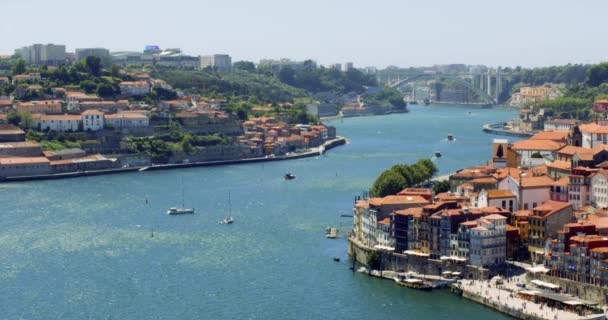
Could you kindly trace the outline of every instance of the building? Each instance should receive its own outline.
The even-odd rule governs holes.
[[[118,113],[116,114],[108,114],[104,115],[105,123],[106,126],[111,127],[118,129],[132,128],[137,127],[149,127],[149,118],[143,114],[131,113]]]
[[[96,110],[87,110],[81,114],[81,119],[83,126],[83,131],[98,131],[104,129],[104,113]]]
[[[529,232],[529,244],[528,249],[533,261],[540,262],[544,261],[544,256],[548,253],[547,246],[547,241],[551,239],[556,239],[558,234],[565,224],[572,222],[573,216],[573,208],[571,204],[563,202],[551,201],[545,201],[542,205],[532,208],[532,215],[528,216]]]
[[[65,45],[44,44],[35,44],[30,46],[24,47],[20,49],[15,50],[15,53],[21,56],[28,64],[41,65],[59,65],[65,63],[67,58],[66,49]]]
[[[34,124],[34,128],[39,131],[53,131],[66,132],[70,131],[73,132],[81,130],[80,125],[82,120],[80,115],[34,115],[33,118]]]
[[[224,54],[216,54],[212,55],[204,55],[200,57],[200,67],[204,69],[208,67],[219,71],[230,71],[232,68],[232,60],[230,55]]]
[[[39,157],[43,155],[42,147],[38,142],[30,141],[25,142],[18,142],[0,143],[0,157]]]
[[[15,104],[15,107],[18,112],[29,112],[33,114],[62,114],[62,102],[59,100],[47,100],[43,101],[20,102]]]
[[[6,158],[0,158],[0,178],[37,175],[50,173],[50,161],[44,157],[8,157]]]
[[[339,108],[337,105],[329,103],[322,103],[318,104],[311,104],[307,105],[307,112],[313,115],[320,117],[328,117],[335,116],[338,114]]]
[[[551,162],[557,158],[557,152],[567,144],[563,142],[558,142],[551,140],[533,140],[529,139],[515,142],[511,145],[510,149],[514,150],[520,157],[520,166],[524,167],[528,167],[545,164],[547,162]]]
[[[150,93],[151,87],[150,83],[143,81],[135,81],[133,82],[122,82],[119,84],[121,95],[126,96],[135,96],[146,95]]]
[[[477,226],[470,229],[470,244],[469,248],[470,260],[470,264],[481,267],[486,267],[500,265],[504,263],[506,258],[506,249],[507,239],[506,234],[507,218],[498,214],[494,214],[483,217],[477,220]]]
[[[580,125],[578,127],[582,135],[582,147],[587,148],[593,148],[601,144],[608,144],[608,126],[597,124],[599,123],[589,123]]]
[[[478,197],[477,207],[481,208],[490,207],[498,207],[506,210],[512,212],[516,209],[517,201],[517,196],[510,190],[491,190],[487,191],[484,189],[479,192]]]
[[[2,124],[4,125],[0,125],[0,142],[18,142],[25,141],[25,132],[19,128],[14,126],[10,124]]]
[[[350,70],[354,69],[354,64],[351,62],[346,62],[343,66],[343,71],[346,72],[350,71]]]
[[[110,62],[110,53],[108,49],[102,48],[79,48],[75,50],[75,57],[76,61],[79,61],[88,57],[91,56],[99,58],[102,62],[102,63],[106,64]]]
[[[268,67],[271,71],[276,72],[280,71],[283,67],[288,67],[296,71],[300,71],[306,68],[310,68],[314,69],[317,67],[316,62],[311,60],[303,61],[295,61],[288,59],[278,59],[280,60],[272,59],[263,59],[259,61],[259,66]]]
[[[499,183],[499,190],[509,190],[513,194],[517,196],[517,203],[514,210],[527,210],[535,207],[546,201],[550,200],[551,188],[553,184],[553,180],[546,175],[536,176],[529,176],[528,173],[521,172],[517,178],[509,175]]]
[[[561,96],[560,92],[557,88],[542,86],[538,86],[536,87],[522,87],[518,93],[513,93],[511,101],[511,105],[516,105],[520,106],[532,103],[536,103],[540,102],[544,100],[551,100]]]
[[[566,130],[571,130],[574,126],[578,125],[579,121],[575,119],[548,119],[550,120],[545,120],[544,125],[544,131]]]
[[[598,208],[608,208],[608,170],[603,169],[591,175],[590,184],[590,195],[591,205]]]
[[[590,204],[591,200],[591,177],[600,169],[591,169],[583,167],[577,167],[572,169],[572,173],[569,177],[568,190],[568,202],[572,204],[575,209],[583,207]]]

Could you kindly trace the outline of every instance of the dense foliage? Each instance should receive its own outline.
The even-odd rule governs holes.
[[[374,183],[370,192],[371,196],[376,197],[383,197],[389,195],[394,195],[406,188],[410,187],[414,187],[431,178],[438,170],[434,163],[428,159],[423,159],[412,165],[402,164],[396,165],[381,173]]]
[[[217,134],[200,135],[185,133],[179,130],[178,127],[173,126],[171,132],[147,137],[134,137],[130,138],[134,151],[144,154],[150,155],[153,162],[158,163],[166,163],[175,151],[182,151],[188,154],[196,153],[195,147],[205,147],[219,145],[228,145],[233,142],[230,138],[222,134],[216,133]]]
[[[364,97],[364,100],[368,103],[374,103],[385,106],[389,105],[397,109],[404,109],[407,107],[407,103],[404,101],[402,93],[401,93],[396,89],[388,87],[384,87],[382,90],[374,94]]]
[[[278,79],[283,82],[292,86],[306,90],[313,93],[330,91],[338,93],[359,92],[363,91],[365,86],[376,86],[376,78],[372,75],[367,75],[356,69],[351,69],[345,72],[332,68],[323,68],[325,67],[315,68],[311,63],[311,67],[306,67],[301,70],[297,71],[289,67],[283,67],[277,74]]]
[[[450,185],[448,180],[442,180],[433,186],[433,191],[436,195],[437,194],[450,191]]]
[[[552,100],[547,100],[537,103],[538,108],[545,108],[545,112],[555,118],[589,120],[593,104],[591,99],[588,99],[565,97]]]
[[[305,92],[285,84],[279,81],[275,78],[240,70],[236,70],[232,72],[220,72],[209,70],[191,70],[169,69],[160,69],[150,73],[153,77],[164,80],[170,84],[175,88],[194,93],[200,93],[210,97],[220,96],[224,97],[237,96],[255,96],[260,100],[266,102],[278,102],[293,101],[294,98],[305,96]]]

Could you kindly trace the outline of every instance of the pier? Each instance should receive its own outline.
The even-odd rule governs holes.
[[[504,135],[522,137],[530,137],[534,135],[535,133],[534,132],[520,131],[516,131],[505,129],[504,127],[506,123],[502,122],[498,123],[491,123],[483,125],[482,129],[484,132],[499,135]]]

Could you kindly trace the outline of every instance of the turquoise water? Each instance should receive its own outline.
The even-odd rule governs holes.
[[[328,151],[326,156],[282,162],[138,173],[0,185],[0,197],[3,209],[0,225],[0,318],[5,319],[415,319],[508,319],[498,313],[461,299],[446,291],[420,292],[398,287],[393,283],[350,272],[347,260],[345,239],[329,240],[324,237],[325,227],[331,225],[347,231],[352,218],[340,218],[340,214],[351,214],[354,196],[367,189],[379,172],[395,163],[412,162],[440,150],[445,157],[435,160],[443,174],[458,168],[480,163],[489,157],[493,136],[481,132],[482,123],[510,120],[516,116],[514,111],[477,109],[461,107],[430,107],[414,106],[409,114],[346,119],[332,122],[351,143]],[[186,206],[196,207],[196,215],[166,216],[166,208],[181,204],[183,186]],[[234,225],[217,224],[228,211],[228,191],[231,191]],[[298,176],[295,180],[285,181],[281,178],[288,170]],[[449,132],[457,138],[455,142],[444,141]],[[339,264],[331,260],[335,255],[343,259]]]

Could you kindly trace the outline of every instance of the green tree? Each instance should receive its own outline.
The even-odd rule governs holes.
[[[595,87],[607,81],[608,81],[608,62],[604,62],[593,66],[587,70],[587,77],[586,81],[589,86]]]
[[[372,252],[368,252],[367,259],[366,258],[368,267],[373,270],[378,270],[381,268],[382,264],[382,259],[381,255],[378,252],[374,251],[370,251]]]
[[[111,84],[107,83],[99,83],[96,88],[96,92],[98,96],[103,97],[111,97],[116,95],[120,93],[120,90],[116,88]]]
[[[255,72],[256,68],[254,63],[249,61],[237,61],[239,62],[235,62],[233,66],[235,70],[241,70],[249,72]]]
[[[97,77],[100,76],[102,67],[101,60],[99,57],[91,56],[87,56],[85,59],[85,64],[88,70],[89,74],[90,74]]]
[[[287,66],[282,68],[281,69],[278,74],[278,77],[280,81],[284,83],[289,85],[293,85],[296,83],[295,76],[296,75],[295,71],[291,67]]]
[[[450,191],[450,186],[449,181],[445,180],[442,180],[433,186],[433,191],[436,195],[437,194]]]
[[[395,170],[390,169],[384,171],[375,181],[370,192],[373,197],[384,197],[388,195],[394,195],[401,191],[407,187],[407,183],[405,179],[399,172]]]
[[[26,70],[26,62],[25,60],[20,58],[14,63],[13,68],[13,75],[17,75],[24,74]]]
[[[121,67],[115,64],[112,64],[109,70],[110,76],[115,77],[119,77],[120,75]]]
[[[422,159],[417,162],[417,164],[425,167],[428,171],[429,177],[427,177],[427,179],[431,177],[437,173],[438,169],[434,163],[429,159],[428,158],[426,159]]]

